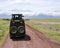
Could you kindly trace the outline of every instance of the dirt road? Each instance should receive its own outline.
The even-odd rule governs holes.
[[[9,34],[7,37],[3,45],[2,44],[2,48],[60,48],[60,44],[57,43],[45,36],[44,34],[37,31],[28,26],[26,26],[26,36],[24,40],[24,38],[18,39],[13,39],[15,40],[10,39]]]

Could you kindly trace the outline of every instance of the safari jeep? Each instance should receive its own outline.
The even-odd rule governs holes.
[[[21,14],[12,14],[12,18],[10,22],[10,38],[23,37],[25,36],[25,25],[23,17],[22,19],[23,15]]]

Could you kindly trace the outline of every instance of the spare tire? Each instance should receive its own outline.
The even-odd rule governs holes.
[[[16,26],[12,26],[11,29],[11,33],[14,34],[17,32],[17,27]]]
[[[19,26],[18,29],[19,34],[20,33],[24,33],[25,30],[23,26]]]

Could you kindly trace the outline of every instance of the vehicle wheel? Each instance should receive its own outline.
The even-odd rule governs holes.
[[[25,30],[23,26],[19,26],[21,27],[18,27],[18,32],[21,33],[25,33]]]
[[[14,34],[17,32],[17,27],[15,26],[11,26],[11,33]]]

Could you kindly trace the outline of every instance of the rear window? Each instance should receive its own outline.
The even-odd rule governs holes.
[[[19,16],[17,15],[16,15],[12,17],[12,19],[19,20]]]
[[[18,18],[18,15],[16,15],[15,18]]]

